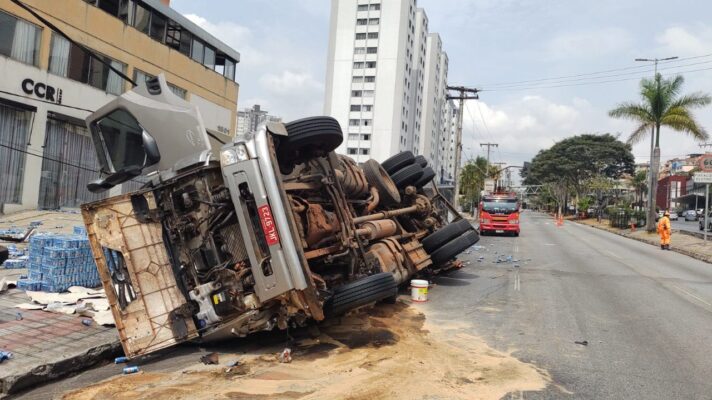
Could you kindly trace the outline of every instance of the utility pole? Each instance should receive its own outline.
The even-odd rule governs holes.
[[[657,177],[659,157],[660,156],[659,141],[656,137],[655,126],[651,126],[651,142],[649,170],[649,187],[647,199],[648,212],[646,219],[646,230],[652,233],[655,229],[655,218],[656,214],[654,204],[654,200],[657,189]],[[646,58],[638,58],[634,61],[643,62],[654,62],[654,79],[657,79],[657,70],[658,62],[665,61],[674,60],[678,58],[677,56],[658,59],[660,58],[654,58],[650,59]]]
[[[507,164],[504,162],[495,162],[493,164],[499,167],[497,170],[495,178],[496,178],[496,186],[497,190],[500,190],[502,186],[501,177],[501,173],[505,168],[502,167]]]
[[[487,165],[489,169],[490,161],[490,151],[491,147],[498,147],[498,144],[496,143],[480,143],[480,146],[483,147],[487,147]]]
[[[470,99],[479,99],[478,94],[480,89],[472,88],[467,88],[463,86],[447,86],[447,90],[457,92],[456,96],[449,94],[445,97],[449,100],[459,100],[458,124],[457,129],[457,135],[455,145],[455,180],[453,202],[454,208],[458,211],[459,205],[460,175],[459,173],[462,148],[463,112],[464,114],[464,101]]]

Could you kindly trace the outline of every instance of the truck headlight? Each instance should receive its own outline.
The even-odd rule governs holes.
[[[221,151],[220,162],[221,160],[221,166],[224,167],[235,164],[239,161],[244,161],[249,159],[249,155],[247,149],[244,145],[240,144],[232,148],[226,149]]]
[[[486,218],[485,218],[481,220],[482,225],[483,224],[487,224],[491,223],[491,220]]]
[[[510,222],[508,223],[513,224],[519,224],[519,220],[517,219],[513,219],[508,221]]]

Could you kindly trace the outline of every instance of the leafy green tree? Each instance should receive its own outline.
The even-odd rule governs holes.
[[[642,79],[640,85],[640,94],[642,99],[641,103],[627,102],[621,104],[609,112],[610,117],[630,119],[639,124],[629,137],[628,142],[632,144],[643,140],[649,132],[655,137],[649,187],[653,194],[652,199],[652,204],[649,204],[647,230],[652,232],[655,228],[655,195],[657,188],[657,181],[658,167],[660,163],[660,129],[663,125],[675,131],[685,133],[700,141],[708,140],[708,134],[692,115],[692,109],[703,107],[712,102],[710,95],[701,92],[697,92],[686,95],[681,94],[684,79],[681,75],[666,79],[657,73],[654,79]]]
[[[532,161],[524,177],[524,185],[545,185],[545,189],[556,199],[560,211],[569,195],[580,196],[590,190],[590,182],[598,177],[617,179],[626,174],[631,174],[634,169],[634,158],[631,151],[631,146],[618,140],[615,136],[608,134],[597,135],[589,134],[585,134],[567,138],[554,144],[551,148],[539,152]]]
[[[462,196],[461,204],[466,205],[470,205],[479,203],[481,190],[484,188],[484,180],[494,175],[494,167],[488,163],[486,158],[479,156],[475,159],[470,161],[462,168],[460,178],[460,192]]]

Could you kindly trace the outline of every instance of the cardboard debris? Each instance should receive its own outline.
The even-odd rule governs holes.
[[[15,305],[15,307],[20,309],[27,310],[41,310],[45,308],[45,305],[26,303],[20,303],[22,304]]]
[[[26,293],[32,301],[32,303],[22,303],[14,307],[27,310],[40,310],[70,315],[77,314],[92,318],[99,325],[107,325],[114,326],[115,322],[109,306],[108,300],[103,290],[96,290],[77,286],[69,288],[67,293],[51,293],[27,291]]]

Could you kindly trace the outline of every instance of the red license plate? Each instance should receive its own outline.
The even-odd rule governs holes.
[[[258,212],[266,241],[269,247],[279,243],[279,239],[276,228],[273,218],[271,210],[269,205],[263,205],[258,208]]]

